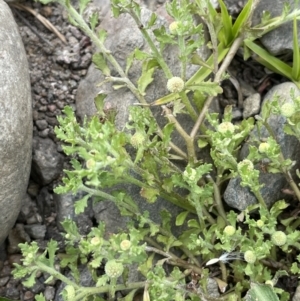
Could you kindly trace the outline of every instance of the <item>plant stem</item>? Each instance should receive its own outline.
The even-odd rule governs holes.
[[[174,124],[176,129],[181,136],[182,136],[185,141],[187,148],[187,150],[189,162],[193,163],[192,164],[196,162],[197,159],[194,144],[194,139],[191,138],[182,127],[175,117],[172,113],[170,109],[165,106],[162,106],[164,113],[165,111],[165,116],[169,121],[170,122]]]
[[[165,252],[159,249],[152,247],[146,246],[146,251],[150,251],[161,255],[166,258],[167,258],[166,262],[173,265],[178,265],[185,268],[186,269],[191,269],[200,274],[201,272],[202,274],[202,269],[196,266],[192,265],[184,260],[183,260],[175,255],[168,252]]]
[[[219,187],[215,181],[214,181],[210,175],[208,175],[207,178],[209,182],[213,184],[214,194],[214,199],[216,206],[217,210],[219,214],[224,220],[227,224],[228,223],[226,213],[224,209],[219,188]]]
[[[103,285],[105,286],[97,287],[80,287],[80,293],[76,296],[74,301],[79,301],[84,300],[84,298],[91,295],[95,295],[108,292],[109,290],[110,285]],[[123,284],[119,284],[115,285],[115,291],[128,290],[130,290],[142,288],[146,286],[147,281],[142,281],[144,282],[138,282]]]
[[[297,218],[290,226],[291,229],[295,230],[299,227],[300,223],[300,218]]]
[[[223,74],[226,70],[230,64],[234,56],[241,45],[243,41],[243,36],[241,35],[237,37],[237,38],[233,43],[222,64],[215,76],[214,81],[215,82],[219,84],[221,81]],[[206,101],[200,114],[190,134],[190,137],[195,138],[199,129],[200,125],[201,125],[205,118],[205,116],[214,98],[213,96],[209,96]]]
[[[250,188],[253,193],[262,207],[267,208],[266,204],[259,190],[253,190]]]
[[[205,216],[210,224],[212,225],[216,223],[216,221],[207,210],[205,206],[202,206],[202,211]]]
[[[219,261],[220,269],[221,269],[222,279],[224,282],[227,282],[227,274],[226,265],[221,261]]]
[[[286,171],[285,175],[288,182],[290,186],[295,193],[295,196],[296,194],[298,200],[300,201],[300,191],[297,184],[294,181],[289,171]]]
[[[38,261],[35,261],[36,266],[42,271],[47,273],[55,278],[60,280],[68,285],[72,286],[76,289],[78,289],[81,287],[73,281],[63,275],[59,272],[57,271],[53,268],[48,266],[40,261],[36,260]]]
[[[159,194],[160,196],[170,202],[179,207],[192,213],[196,213],[195,212],[194,208],[187,203],[182,200],[178,200],[178,198],[166,193],[159,188],[156,189],[160,189]],[[126,184],[131,183],[142,188],[146,188],[145,189],[149,188],[153,188],[135,178],[131,177],[128,177],[124,179],[124,183]]]
[[[151,49],[155,58],[156,58],[160,66],[164,72],[167,78],[169,79],[173,77],[171,70],[169,68],[160,52],[155,45],[147,31],[139,18],[136,14],[131,8],[128,12],[134,20],[136,23],[141,32],[147,43]]]
[[[196,257],[185,247],[183,246],[178,246],[178,248],[182,250],[187,257],[188,258],[198,267],[200,267],[200,264]],[[145,237],[144,240],[159,250],[162,250],[161,246],[155,241],[151,238],[149,237]],[[160,232],[165,235],[169,236],[173,234],[169,233],[168,234],[166,230],[165,232],[167,233],[163,233],[160,228]],[[178,257],[169,251],[168,254],[172,256],[174,258],[178,258]]]
[[[286,16],[281,16],[270,19],[267,25],[263,26],[263,24],[259,24],[252,28],[252,29],[254,32],[258,30],[260,30],[259,34],[258,36],[260,37],[271,31],[285,23],[286,23],[293,20],[298,17],[299,17],[300,13],[300,9],[296,9]],[[253,40],[257,39],[257,35],[254,35],[254,37],[250,39]],[[273,19],[273,22],[269,22],[272,21]]]
[[[189,114],[193,120],[194,121],[196,121],[198,116],[198,115],[195,110],[191,104],[185,91],[183,91],[179,93],[179,95]]]
[[[90,188],[84,185],[80,186],[82,187],[79,187],[78,191],[83,191],[89,193],[89,194],[97,196],[110,201],[123,207],[133,214],[140,216],[141,215],[139,211],[135,208],[129,205],[124,202],[117,202],[117,199],[113,196],[100,190],[96,189]]]
[[[214,71],[213,69],[214,74],[217,74],[218,68],[218,42],[216,34],[210,14],[207,11],[208,18],[203,18],[207,26],[209,32],[210,38],[212,44],[213,52],[213,65]],[[208,8],[207,9],[208,11]]]

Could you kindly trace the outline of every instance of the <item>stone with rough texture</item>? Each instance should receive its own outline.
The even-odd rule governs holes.
[[[63,155],[57,152],[57,148],[55,143],[51,139],[47,138],[34,137],[33,142],[34,147],[33,148],[32,168],[31,175],[35,182],[45,185],[50,183],[54,180],[58,178],[62,171],[63,165]]]
[[[20,211],[22,199],[25,197],[29,177],[31,162],[32,132],[32,111],[31,92],[28,65],[26,55],[18,29],[12,14],[7,4],[0,0],[0,68],[1,72],[0,81],[0,162],[1,166],[0,171],[0,206],[1,210],[0,221],[0,244],[4,241],[9,231],[14,224]]]
[[[255,115],[259,113],[260,109],[261,97],[259,93],[255,93],[255,94],[248,96],[244,101],[244,105],[243,118],[248,118]]]
[[[277,55],[293,51],[293,22],[291,21],[262,36],[264,37],[260,38],[261,42],[268,51],[274,55]],[[252,24],[255,25],[261,23],[261,19],[264,11],[270,12],[271,17],[276,17],[281,15],[283,11],[284,4],[287,3],[294,7],[295,0],[276,0],[278,1],[260,0],[253,14],[252,20]],[[298,41],[300,38],[300,24],[298,21]],[[298,9],[300,8],[300,4],[298,2]]]
[[[283,155],[285,159],[289,158],[294,161],[296,161],[294,168],[299,168],[300,148],[300,143],[296,137],[285,134],[283,130],[283,125],[286,119],[282,116],[275,115],[271,115],[268,122],[276,137],[277,142],[280,144]],[[288,186],[286,179],[282,174],[272,174],[262,171],[261,167],[257,166],[260,170],[260,183],[265,184],[261,191],[262,196],[268,206],[270,206],[278,200],[282,199],[287,196],[283,194],[282,189]],[[240,186],[240,178],[235,178],[230,180],[224,194],[224,198],[227,204],[232,207],[243,211],[249,205],[257,203],[255,196],[250,191],[248,188]],[[263,104],[271,99],[275,94],[279,96],[279,98],[282,103],[291,102],[290,92],[293,88],[296,96],[300,96],[300,90],[298,90],[295,84],[288,82],[276,86],[271,89],[264,98]],[[246,158],[248,151],[248,142],[243,147],[240,154],[241,159]],[[261,138],[266,138],[269,136],[265,128],[262,128],[261,133]],[[253,129],[252,135],[258,137],[257,130]]]
[[[82,235],[86,235],[90,230],[93,224],[91,220],[92,214],[92,207],[90,201],[83,214],[75,214],[74,203],[84,197],[86,193],[79,192],[75,194],[71,193],[57,195],[59,194],[54,194],[54,200],[56,208],[57,215],[56,216],[56,223],[59,230],[63,232],[63,228],[61,224],[67,218],[75,221],[78,227],[79,231]]]

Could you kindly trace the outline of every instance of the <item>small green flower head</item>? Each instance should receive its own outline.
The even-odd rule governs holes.
[[[34,262],[34,260],[36,257],[34,253],[28,253],[23,262],[24,267],[25,266],[27,266],[33,263],[31,262]]]
[[[120,246],[121,250],[125,251],[129,249],[131,246],[131,242],[128,240],[123,240],[122,242],[121,240]]]
[[[230,133],[234,133],[235,129],[234,125],[230,122],[223,122],[218,126],[217,131],[224,134],[229,132]]]
[[[140,146],[144,143],[145,139],[144,135],[140,132],[136,132],[131,138],[130,142],[131,144],[134,148],[138,148]]]
[[[296,109],[294,104],[290,103],[287,103],[283,104],[280,110],[281,110],[281,114],[285,117],[289,118],[290,117],[295,113]]]
[[[277,246],[282,246],[286,243],[287,239],[287,238],[286,234],[282,231],[276,231],[272,234],[271,239],[272,243]]]
[[[183,173],[183,177],[187,180],[191,181],[195,181],[196,179],[197,174],[196,170],[192,168],[190,168],[186,169]]]
[[[169,25],[169,29],[170,33],[175,35],[177,32],[178,27],[179,23],[180,22],[175,21],[173,22]]]
[[[86,162],[86,167],[89,169],[93,169],[95,167],[96,163],[94,159],[88,159]]]
[[[260,220],[257,220],[256,223],[257,227],[262,228],[264,225],[264,221]]]
[[[244,160],[238,163],[238,170],[241,170],[245,168],[246,167],[249,172],[253,171],[254,167],[253,163],[249,160],[248,159],[244,159]]]
[[[256,256],[254,252],[250,250],[247,250],[244,254],[244,258],[246,262],[250,263],[254,263],[256,260]]]
[[[264,153],[270,148],[270,144],[266,142],[262,142],[262,144],[261,142],[258,149],[260,153]]]
[[[229,225],[225,227],[224,230],[224,234],[228,236],[230,236],[234,235],[236,231],[235,227],[234,227],[230,225]]]
[[[101,244],[101,238],[97,237],[93,237],[91,240],[91,244],[95,246],[97,246]]]
[[[106,263],[105,268],[105,272],[108,277],[113,278],[117,278],[121,276],[124,270],[123,264],[118,262],[115,260],[110,260]]]
[[[183,80],[179,77],[173,77],[169,79],[167,83],[167,88],[170,92],[174,93],[178,93],[182,91],[184,89],[184,85],[185,85]]]

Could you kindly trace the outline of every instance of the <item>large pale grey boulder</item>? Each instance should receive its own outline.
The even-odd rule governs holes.
[[[31,92],[28,65],[26,55],[18,29],[8,5],[4,1],[0,0],[0,94],[0,199],[0,244],[4,241],[9,231],[13,226],[21,208],[22,199],[26,197],[26,191],[30,172],[31,162],[32,132],[32,113]]]

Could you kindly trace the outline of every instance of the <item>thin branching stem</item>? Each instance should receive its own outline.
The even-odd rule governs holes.
[[[224,220],[227,224],[228,223],[226,213],[224,209],[222,201],[220,192],[219,187],[215,181],[214,181],[210,175],[208,175],[207,178],[210,183],[212,183],[214,192],[214,199],[216,206],[217,210],[219,214]]]
[[[187,147],[187,151],[189,160],[189,162],[193,163],[196,162],[197,159],[194,144],[194,139],[191,138],[182,127],[175,117],[172,113],[172,112],[168,107],[164,106],[162,106],[164,113],[165,111],[165,116],[169,121],[170,122],[174,124],[176,129],[185,141]]]
[[[183,91],[179,93],[179,95],[189,114],[193,120],[194,121],[196,121],[198,116],[198,115],[193,106],[192,106],[190,101],[185,91]]]
[[[153,41],[141,21],[137,15],[134,11],[135,10],[129,9],[128,12],[134,20],[135,21],[143,36],[147,43],[151,49],[155,58],[157,59],[157,61],[164,72],[167,78],[169,79],[173,77],[172,73],[170,69],[166,63],[162,55],[155,45]]]
[[[187,257],[188,258],[198,267],[200,267],[200,264],[197,258],[184,246],[178,246],[179,249],[183,251],[183,252]],[[145,241],[147,242],[156,248],[156,249],[161,250],[162,250],[162,248],[156,241],[149,237],[144,237]],[[173,258],[178,258],[178,257],[169,251],[168,253],[170,256],[171,254]],[[167,234],[165,233],[164,233],[165,235]]]
[[[241,34],[233,43],[230,49],[221,66],[215,76],[214,81],[215,82],[219,84],[221,81],[223,75],[227,69],[236,53],[241,45],[243,41],[243,37]],[[213,96],[209,96],[206,101],[200,114],[190,134],[191,138],[195,138],[201,125],[204,120],[210,106],[214,98]]]

